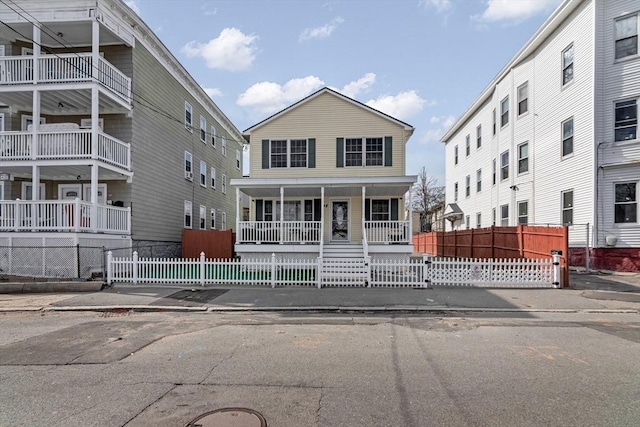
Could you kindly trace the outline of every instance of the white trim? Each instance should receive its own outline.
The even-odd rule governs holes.
[[[252,178],[232,179],[229,185],[245,187],[304,186],[309,186],[311,187],[320,185],[330,187],[344,187],[368,185],[413,185],[417,180],[417,175],[406,175],[408,176],[385,177],[331,177],[309,178],[304,177],[296,178]]]
[[[74,200],[75,198],[82,199],[82,184],[78,183],[77,184],[73,183],[69,183],[67,184],[58,184],[58,200]],[[76,197],[66,198],[64,196],[65,191],[76,191]]]

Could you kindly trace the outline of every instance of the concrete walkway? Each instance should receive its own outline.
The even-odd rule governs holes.
[[[294,287],[278,288],[238,286],[174,286],[118,285],[102,288],[101,282],[82,282],[8,283],[0,283],[0,312],[31,311],[109,311],[116,310],[222,312],[237,311],[301,311],[422,312],[603,312],[640,313],[640,275],[585,274],[573,272],[571,276],[572,289],[493,289],[462,287],[443,287],[424,289],[362,288],[310,288]]]

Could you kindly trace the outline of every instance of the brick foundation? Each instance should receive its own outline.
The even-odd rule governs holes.
[[[602,270],[607,270],[623,272],[640,272],[640,248],[589,248],[590,266],[591,269]],[[569,260],[570,266],[581,267],[585,266],[585,248],[569,248]]]

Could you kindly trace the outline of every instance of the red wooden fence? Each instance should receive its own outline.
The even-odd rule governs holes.
[[[201,251],[205,253],[206,258],[224,258],[222,259],[232,258],[233,254],[233,248],[235,240],[232,230],[188,230],[184,229],[182,233],[182,258],[199,258]]]

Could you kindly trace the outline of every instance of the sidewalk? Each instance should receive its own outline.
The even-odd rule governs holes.
[[[364,288],[318,288],[286,287],[279,288],[236,286],[175,286],[119,285],[99,290],[100,282],[65,282],[58,285],[68,291],[40,293],[0,293],[0,312],[23,311],[102,311],[121,310],[154,311],[232,312],[237,311],[315,311],[406,312],[605,312],[640,313],[640,275],[613,275],[571,273],[572,289],[493,289],[462,287],[443,287],[424,289]],[[52,282],[45,285],[48,290],[55,289],[56,284]],[[0,289],[13,284],[1,283]],[[32,283],[28,289],[34,290],[36,286]]]

